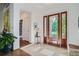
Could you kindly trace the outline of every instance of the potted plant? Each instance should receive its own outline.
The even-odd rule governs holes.
[[[16,38],[13,34],[5,31],[2,31],[4,32],[0,34],[0,51],[4,52],[8,52],[12,49],[13,41],[14,43],[14,38]]]

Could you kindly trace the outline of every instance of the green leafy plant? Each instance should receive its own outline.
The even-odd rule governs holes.
[[[2,49],[9,45],[13,44],[14,40],[14,38],[16,38],[12,33],[2,32],[4,33],[0,34],[0,49]]]

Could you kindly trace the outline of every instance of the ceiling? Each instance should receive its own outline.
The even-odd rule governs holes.
[[[19,4],[15,3],[18,7],[21,7],[21,9],[26,9],[28,11],[32,11],[30,12],[35,11],[35,12],[38,11],[44,11],[52,7],[54,7],[54,4],[52,3],[17,3]]]

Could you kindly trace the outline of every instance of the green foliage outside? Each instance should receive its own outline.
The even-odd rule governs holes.
[[[58,32],[58,20],[59,19],[55,18],[54,22],[52,18],[52,31],[54,34],[53,35],[57,36]]]
[[[65,16],[62,16],[62,33],[64,33],[65,35],[66,31],[65,33],[66,29],[66,25]]]

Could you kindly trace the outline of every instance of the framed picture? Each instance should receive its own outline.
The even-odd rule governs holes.
[[[9,7],[4,9],[3,18],[4,30],[8,31],[9,33],[10,31],[10,11]]]
[[[34,23],[34,29],[38,28],[37,27],[37,23]]]

